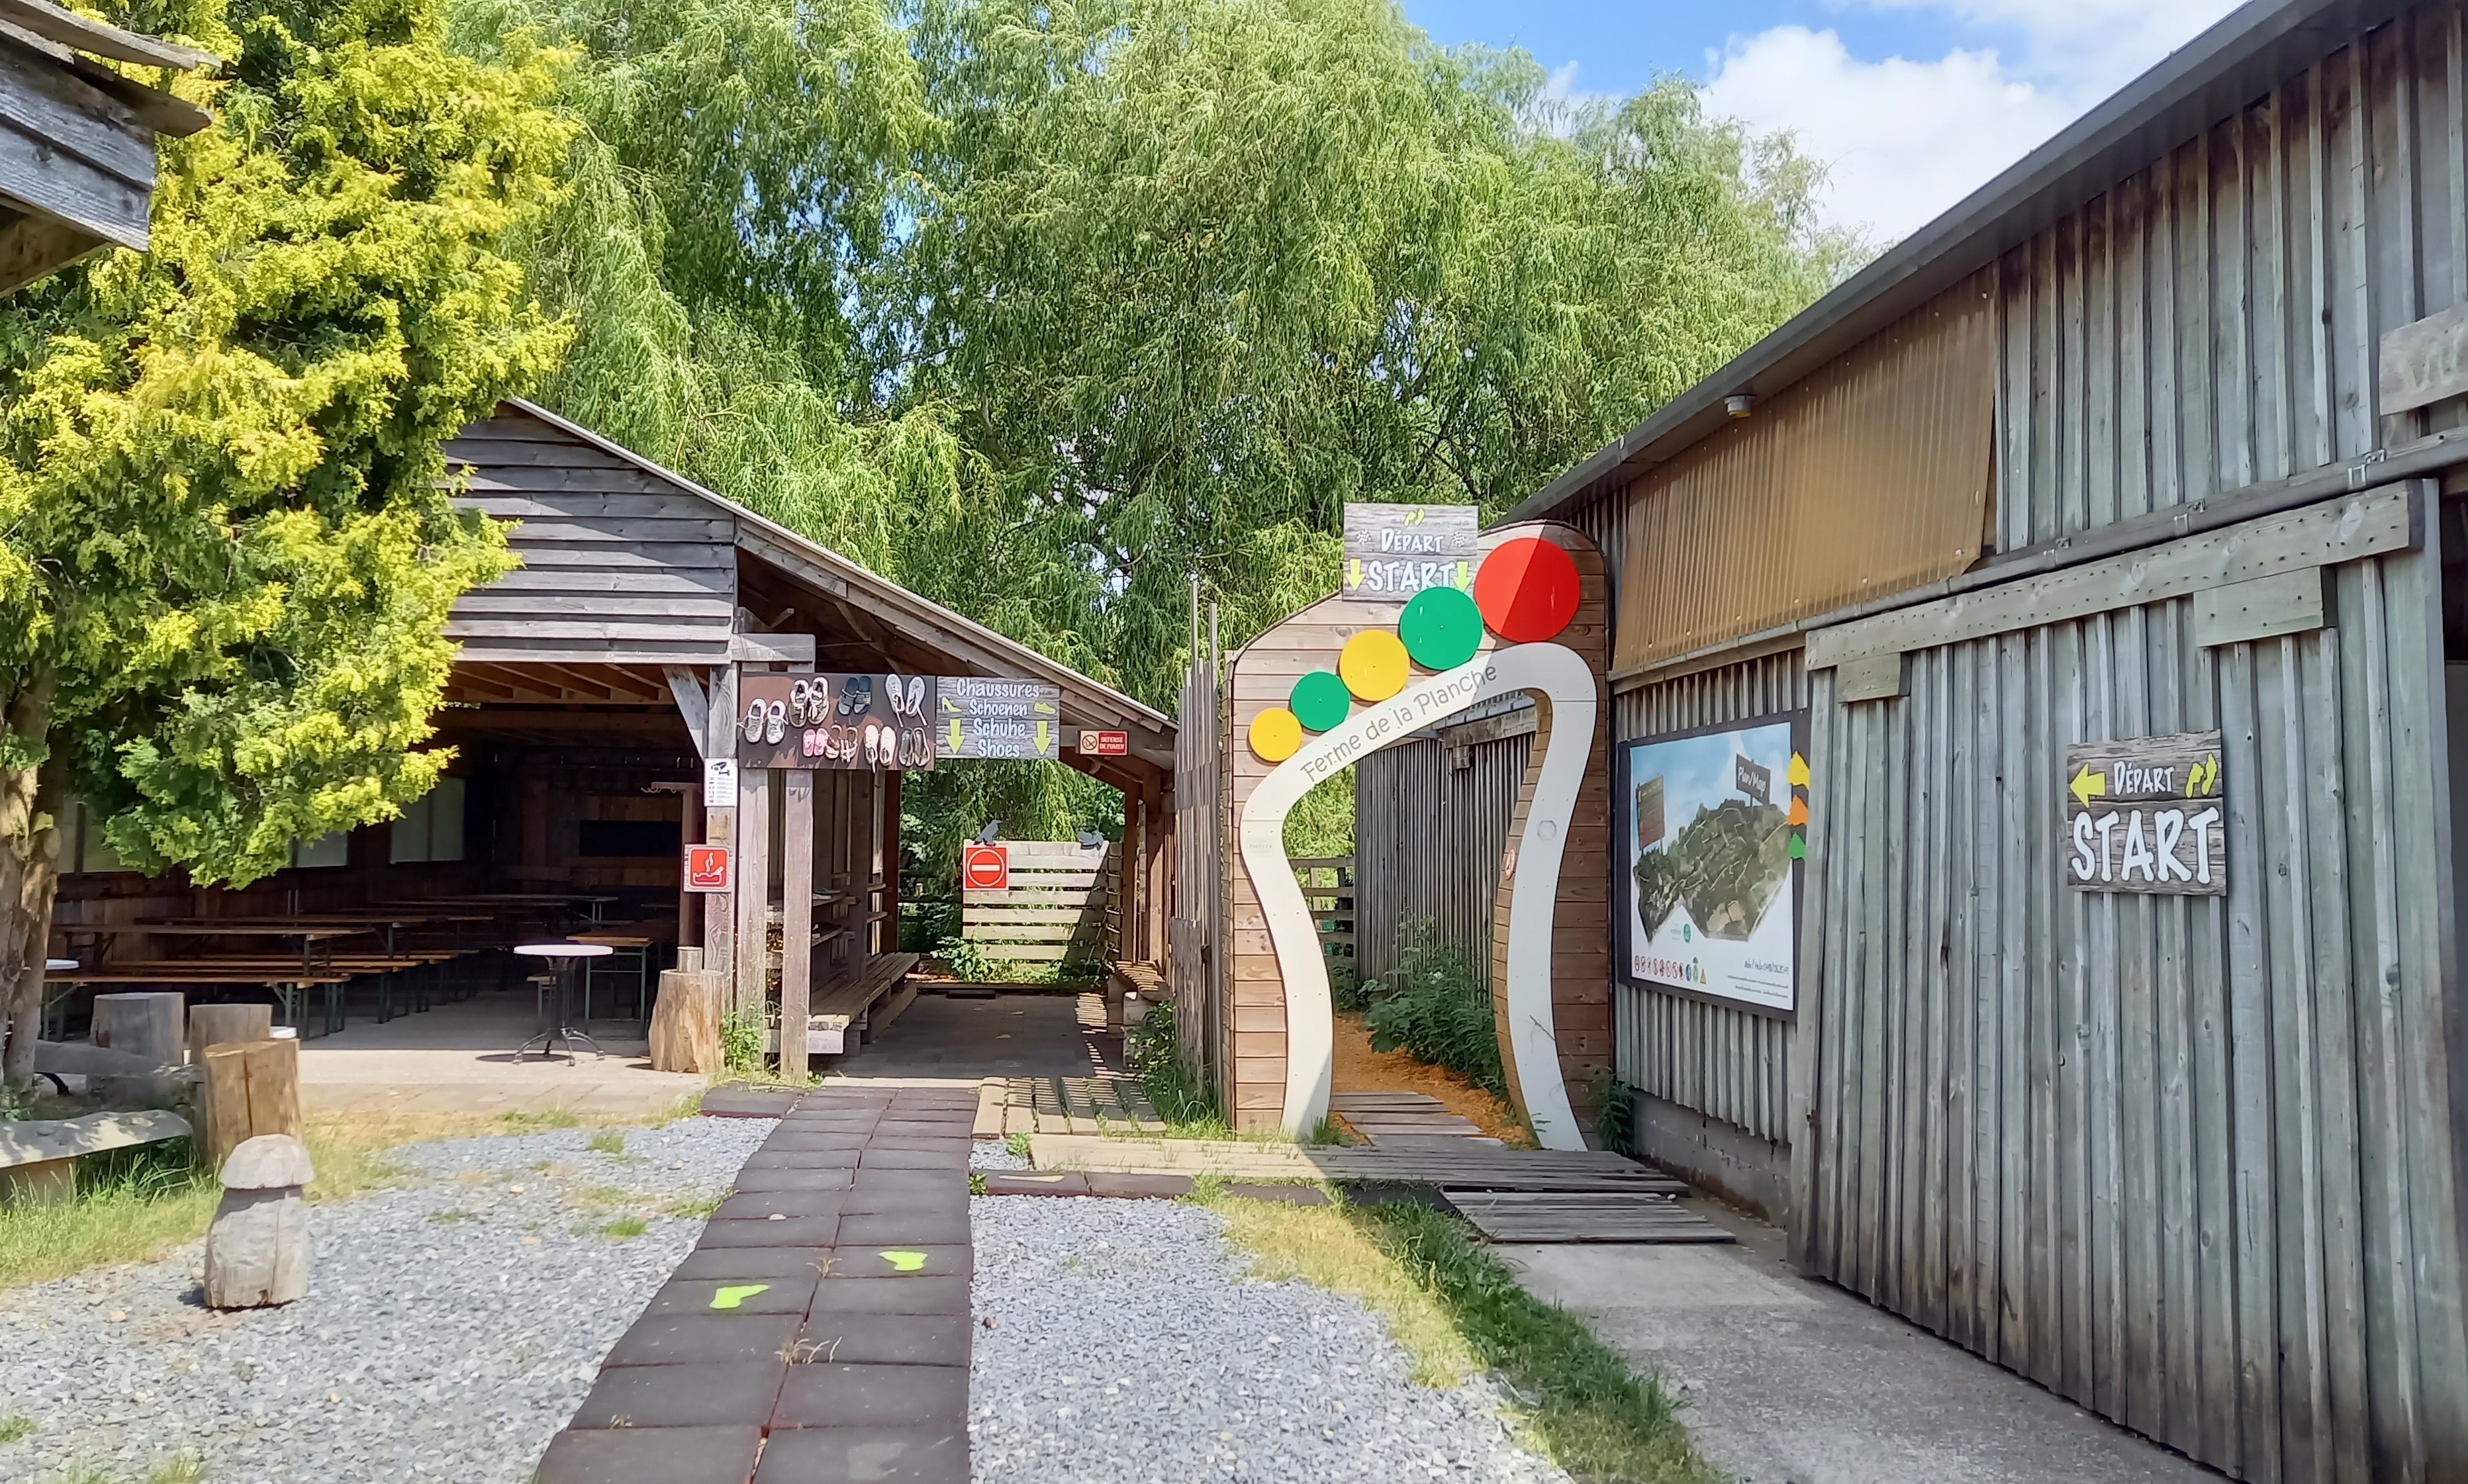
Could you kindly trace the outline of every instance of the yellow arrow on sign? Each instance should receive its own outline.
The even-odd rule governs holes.
[[[954,756],[964,749],[964,740],[961,720],[955,717],[950,719],[949,726],[948,741],[946,751]]]
[[[2094,771],[2086,765],[2069,784],[2069,788],[2079,804],[2087,805],[2091,797],[2103,796],[2108,792],[2105,773]]]
[[[1040,719],[1035,726],[1036,750],[1040,756],[1048,749],[1049,723]]]

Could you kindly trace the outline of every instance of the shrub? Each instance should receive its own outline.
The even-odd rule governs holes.
[[[760,1016],[741,1010],[731,1012],[721,1019],[720,1037],[723,1064],[728,1072],[741,1075],[758,1073],[764,1069],[765,1048],[765,1022]]]
[[[1175,1015],[1172,1005],[1160,1002],[1151,1007],[1138,1026],[1127,1035],[1126,1054],[1133,1072],[1142,1079],[1149,1102],[1169,1125],[1214,1125],[1219,1122],[1213,1097],[1180,1057]]]
[[[1463,951],[1431,936],[1428,923],[1402,930],[1398,968],[1383,979],[1366,987],[1371,1000],[1364,1018],[1376,1051],[1402,1049],[1419,1060],[1451,1068],[1476,1085],[1504,1097],[1506,1087],[1490,997],[1476,980],[1470,959]]]

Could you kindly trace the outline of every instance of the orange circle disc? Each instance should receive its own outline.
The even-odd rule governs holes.
[[[1580,579],[1572,557],[1555,542],[1537,537],[1522,537],[1506,541],[1488,555],[1474,575],[1474,597],[1488,628],[1512,643],[1541,642],[1556,636],[1573,620],[1580,601]]]

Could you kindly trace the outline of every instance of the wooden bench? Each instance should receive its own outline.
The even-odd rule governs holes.
[[[839,1055],[877,1035],[913,1000],[916,991],[906,978],[920,957],[913,953],[893,953],[868,959],[851,977],[812,993],[808,1020],[807,1048],[810,1055]],[[766,1050],[778,1051],[778,1032],[775,1028],[768,1037]]]
[[[1120,1035],[1133,1028],[1123,1014],[1126,993],[1136,994],[1145,1006],[1166,1002],[1169,998],[1166,977],[1155,964],[1137,961],[1113,961],[1110,965],[1107,993],[1108,1032]]]
[[[72,1119],[0,1123],[0,1199],[11,1203],[57,1203],[73,1199],[76,1189],[75,1166],[80,1157],[124,1148],[191,1136],[191,1124],[174,1112],[149,1111],[97,1113]]]

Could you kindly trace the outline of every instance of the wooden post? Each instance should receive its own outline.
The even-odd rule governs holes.
[[[704,842],[706,826],[700,780],[697,778],[680,795],[680,842],[688,847]],[[682,851],[679,857],[678,943],[680,948],[701,947],[703,928],[697,894],[685,890]]]
[[[782,936],[780,1072],[784,1077],[803,1077],[807,1069],[806,1029],[810,1004],[814,848],[814,773],[807,770],[791,770],[785,773],[782,842]]]
[[[202,1106],[206,1157],[216,1169],[244,1140],[263,1134],[286,1134],[297,1137],[303,1132],[298,1097],[298,1042],[295,1039],[223,1043],[208,1049],[203,1058],[205,1072]]]
[[[703,970],[716,974],[716,993],[720,1013],[724,1016],[737,1005],[734,984],[735,892],[704,894]],[[728,665],[712,668],[706,757],[736,758],[736,666]],[[707,810],[705,842],[735,848],[735,808],[725,807]]]
[[[93,1004],[92,1036],[95,1044],[146,1057],[155,1065],[179,1065],[185,1062],[184,995],[177,992],[141,992],[97,994]]]
[[[188,1048],[192,1060],[201,1062],[205,1051],[216,1044],[238,1041],[263,1041],[271,1039],[272,1005],[243,1002],[192,1006],[188,1013]]]
[[[737,833],[736,1007],[742,1012],[762,1016],[768,998],[768,968],[770,777],[769,769],[743,769],[741,778]]]
[[[1167,932],[1170,914],[1170,853],[1173,831],[1172,794],[1158,778],[1149,793],[1144,839],[1148,854],[1147,872],[1149,884],[1144,943],[1148,961],[1163,964],[1170,956]]]
[[[880,909],[886,914],[880,928],[880,952],[900,952],[902,877],[902,850],[900,831],[903,776],[897,772],[887,775],[884,788],[874,796],[877,812],[870,823],[874,831],[873,838],[880,843],[880,868],[884,884]],[[870,891],[861,895],[868,912],[874,909]],[[878,930],[870,926],[865,929],[870,935]],[[869,937],[869,948],[875,941]],[[872,879],[870,864],[868,880]]]

